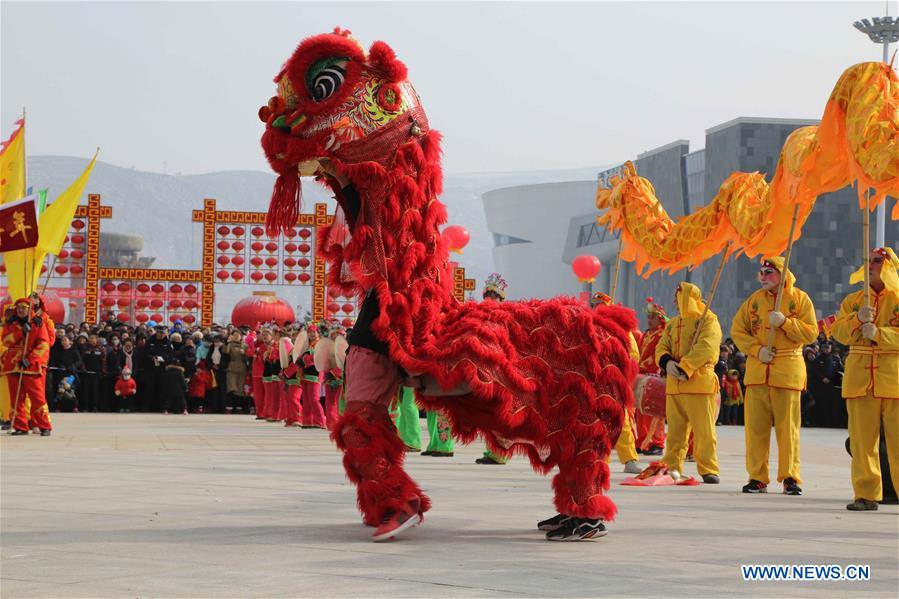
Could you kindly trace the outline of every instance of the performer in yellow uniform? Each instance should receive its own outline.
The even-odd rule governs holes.
[[[740,307],[732,321],[731,336],[737,345],[746,352],[747,360],[744,382],[746,386],[745,418],[746,467],[750,481],[741,489],[745,493],[765,493],[769,482],[769,455],[772,420],[775,429],[778,451],[778,482],[783,482],[784,494],[801,496],[800,459],[800,395],[806,384],[806,368],[801,348],[817,339],[818,329],[814,308],[809,296],[795,285],[795,278],[789,270],[784,271],[784,259],[778,256],[763,260],[759,275],[760,289],[752,294]],[[781,311],[775,311],[776,296],[781,277],[785,278]],[[768,346],[769,332],[775,327],[773,347]]]
[[[877,248],[869,255],[871,306],[865,306],[865,290],[854,292],[845,298],[830,332],[836,340],[850,347],[842,385],[843,396],[846,400],[852,460],[851,469],[854,499],[846,508],[852,511],[878,510],[878,502],[882,500],[882,484],[879,450],[881,426],[885,437],[893,487],[899,488],[899,259],[891,248]],[[849,283],[863,281],[863,268],[852,275]]]
[[[615,447],[619,460],[624,466],[623,472],[631,474],[639,474],[642,470],[638,464],[638,455],[636,449],[636,443],[635,430],[636,426],[634,408],[625,411],[625,416],[620,434]],[[610,296],[602,292],[594,292],[591,298],[591,306],[604,305],[608,306],[612,304],[612,300]],[[638,363],[640,358],[639,349],[633,332],[629,331],[629,353],[631,358]]]
[[[713,368],[718,359],[722,334],[717,317],[710,309],[700,323],[705,306],[699,288],[683,281],[678,287],[675,296],[679,314],[669,321],[656,349],[656,359],[663,374],[667,375],[666,390],[666,417],[668,421],[668,442],[662,461],[676,479],[682,473],[690,429],[694,432],[694,455],[698,471],[705,483],[714,484],[720,483],[715,426],[719,382]],[[700,332],[695,345],[690,345],[698,326]]]

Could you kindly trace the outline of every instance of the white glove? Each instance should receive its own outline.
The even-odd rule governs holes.
[[[780,312],[776,311],[770,311],[769,314],[769,323],[772,328],[778,328],[785,322],[786,318],[784,314]]]
[[[870,322],[865,322],[861,327],[860,331],[863,337],[872,341],[876,341],[877,336],[878,332],[878,327]]]
[[[758,357],[761,362],[766,364],[771,363],[775,359],[776,355],[776,350],[771,349],[765,346],[760,349]]]
[[[679,364],[673,360],[669,360],[666,365],[666,369],[667,375],[682,381],[689,380],[684,375],[679,367]]]
[[[873,322],[875,314],[874,308],[869,306],[863,306],[858,310],[857,317],[859,321],[865,323],[869,323]]]

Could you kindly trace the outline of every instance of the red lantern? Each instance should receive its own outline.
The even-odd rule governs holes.
[[[250,262],[254,267],[258,267],[262,265],[264,263],[263,259],[257,256],[256,256],[252,258],[251,258]]]
[[[150,305],[153,309],[157,309],[161,308],[164,304],[164,302],[160,299],[154,299],[150,301]]]
[[[242,242],[240,241],[236,241],[232,243],[232,248],[235,252],[239,252],[243,250],[245,246],[246,245]]]
[[[278,244],[272,241],[269,242],[265,244],[265,249],[270,253],[274,253],[278,248]]]
[[[340,310],[340,306],[337,302],[332,302],[328,304],[328,311],[332,313],[336,313]]]
[[[284,263],[288,268],[292,268],[297,265],[297,261],[293,258],[285,258]]]
[[[121,298],[117,301],[117,305],[121,308],[125,308],[130,305],[131,301],[129,298]]]
[[[83,235],[73,235],[71,241],[73,245],[83,245],[85,241],[85,239]]]
[[[290,239],[294,238],[297,234],[297,231],[293,228],[289,228],[283,232],[284,236]]]
[[[241,271],[233,271],[231,274],[232,279],[239,281],[240,280],[244,277],[244,273]]]
[[[590,282],[594,282],[601,269],[601,262],[597,257],[590,255],[580,255],[575,258],[572,263],[572,270],[581,283]]]
[[[230,244],[226,241],[219,241],[217,245],[218,249],[223,252],[228,250],[230,248]]]
[[[254,237],[259,237],[263,235],[265,230],[261,227],[256,227],[252,228],[251,233]]]
[[[163,318],[163,314],[156,313],[152,315],[151,314],[150,318],[153,322],[158,323],[162,322]]]
[[[231,260],[232,263],[237,266],[240,266],[244,264],[245,260],[243,257],[239,256],[234,256]]]
[[[107,307],[111,307],[112,306],[116,303],[115,299],[108,297],[107,297],[102,300],[102,304]]]
[[[310,260],[306,258],[302,258],[297,261],[297,263],[300,267],[304,269],[308,268],[311,264]]]
[[[70,267],[70,272],[74,275],[79,275],[83,272],[83,268],[79,265],[74,265]]]
[[[176,284],[171,285],[169,288],[170,293],[179,294],[183,291],[183,289],[181,285],[176,283]]]
[[[223,236],[227,236],[230,232],[230,231],[229,227],[223,225],[219,227],[218,227],[217,231],[219,235]]]
[[[297,279],[297,277],[296,273],[290,272],[286,272],[288,273],[285,273],[284,277],[287,282],[292,283]]]
[[[311,250],[311,246],[307,243],[303,243],[298,246],[299,251],[304,254],[309,252]]]
[[[115,283],[110,282],[106,282],[102,287],[103,291],[107,292],[108,293],[115,291],[116,287]]]
[[[117,289],[120,292],[124,293],[130,291],[131,287],[130,283],[124,282],[123,282],[118,284]]]
[[[237,226],[232,229],[232,233],[236,236],[240,236],[244,235],[245,231],[244,227],[238,226]]]
[[[196,293],[197,292],[197,288],[194,284],[189,284],[184,287],[185,294],[186,293],[192,295]]]
[[[182,320],[181,315],[175,314],[171,314],[169,320],[173,323],[177,321],[178,320]]]
[[[70,308],[74,308],[77,307],[77,302],[73,301],[69,301],[69,303],[68,304]]]
[[[292,253],[296,251],[298,247],[297,245],[291,242],[292,243],[288,243],[284,246],[286,251],[289,253]]]
[[[351,303],[346,303],[342,305],[342,309],[344,313],[348,314],[352,313],[354,307]]]
[[[311,236],[311,231],[308,229],[303,229],[299,230],[299,235],[302,239],[306,240],[307,239]]]
[[[269,322],[273,320],[279,323],[295,320],[295,313],[289,303],[279,298],[272,292],[266,292],[256,291],[251,297],[243,299],[234,306],[231,316],[231,323],[236,326],[253,326],[260,322]]]
[[[68,258],[69,256],[69,251],[64,249],[59,252],[58,257],[60,259],[64,260]]]
[[[149,292],[150,291],[150,287],[148,284],[144,283],[140,283],[137,287],[138,292],[139,292],[144,294]]]
[[[259,252],[263,249],[264,245],[260,242],[259,241],[255,241],[250,246],[252,250],[253,251],[258,253]]]
[[[80,220],[74,220],[72,223],[72,228],[76,230],[77,231],[79,231],[84,228],[85,224],[84,221]]]
[[[148,307],[150,303],[149,300],[145,299],[146,298],[141,298],[136,301],[136,306],[140,308],[144,308]]]
[[[230,263],[230,259],[229,257],[224,255],[220,255],[217,259],[218,264],[224,266]]]
[[[190,324],[194,323],[196,319],[195,316],[191,315],[192,314],[188,314],[183,317],[184,322],[188,324]]]
[[[165,289],[165,287],[161,284],[157,283],[152,285],[151,289],[153,293],[162,293]]]
[[[470,234],[466,228],[458,225],[448,226],[443,232],[442,235],[447,244],[450,251],[462,254],[461,253],[465,246],[466,247],[470,239]]]
[[[84,256],[84,252],[80,250],[73,250],[70,255],[71,255],[71,258],[75,260],[79,260]]]
[[[353,326],[354,322],[352,319],[347,318],[342,321],[343,326],[348,328]]]
[[[47,267],[45,264],[41,266],[41,274],[45,273],[47,271]]]
[[[270,282],[274,282],[278,277],[277,273],[269,271],[271,272],[265,272],[265,279]]]
[[[263,278],[263,274],[261,272],[255,271],[250,275],[250,276],[252,280],[257,282],[261,280]]]
[[[265,264],[270,267],[272,267],[272,268],[276,266],[278,262],[276,258],[272,257],[270,257],[265,260]]]
[[[309,282],[311,279],[310,275],[306,273],[300,273],[298,277],[301,283],[305,284]]]
[[[197,302],[191,299],[189,299],[184,302],[184,308],[185,308],[189,310],[193,310],[198,306]]]
[[[182,305],[182,304],[181,300],[176,299],[172,299],[169,303],[169,309],[179,309]]]
[[[229,275],[227,271],[223,270],[221,270],[217,272],[217,276],[220,280],[224,280],[228,278]]]
[[[67,234],[64,239],[64,243],[69,243],[70,239],[70,238]]]
[[[138,313],[136,316],[136,320],[141,323],[145,323],[149,320],[149,316],[145,313]]]
[[[68,267],[64,265],[59,265],[55,267],[55,270],[58,274],[63,275],[67,273],[68,271]],[[3,270],[5,271],[5,265]]]
[[[121,312],[116,315],[117,320],[124,323],[129,321],[130,316],[126,313],[121,313]]]

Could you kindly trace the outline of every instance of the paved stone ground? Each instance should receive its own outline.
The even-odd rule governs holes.
[[[844,431],[803,429],[804,497],[748,496],[738,492],[744,482],[742,428],[719,428],[723,485],[648,489],[620,487],[620,465],[615,465],[611,492],[621,511],[608,537],[588,543],[547,543],[535,529],[536,519],[552,515],[549,479],[537,476],[521,458],[505,466],[473,465],[481,447],[460,447],[453,459],[410,456],[408,466],[435,502],[424,525],[403,538],[387,544],[372,544],[355,510],[353,488],[345,481],[338,455],[324,432],[286,428],[240,416],[54,415],[56,430],[51,438],[2,436],[2,522],[2,597],[289,597],[383,596],[402,597],[510,596],[531,597],[645,596],[897,596],[898,506],[882,506],[879,512],[855,514],[843,509],[850,497],[849,460],[842,448]],[[740,564],[871,564],[870,582],[743,582]]]

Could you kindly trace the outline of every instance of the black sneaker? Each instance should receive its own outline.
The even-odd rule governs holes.
[[[429,453],[430,457],[454,457],[454,452],[434,451],[433,451]]]
[[[18,436],[29,435],[31,431],[23,430],[15,430],[10,433],[13,436]]]
[[[644,452],[644,455],[651,456],[659,456],[663,454],[663,448],[659,446],[652,446]]]
[[[720,480],[719,476],[715,474],[703,474],[702,477],[703,482],[707,484],[719,484]]]
[[[791,478],[788,478],[783,481],[783,493],[787,495],[791,495],[796,496],[802,495],[802,490],[795,479]]]
[[[40,434],[40,436],[44,437],[51,436],[51,430],[49,429],[41,429]]]
[[[485,457],[477,458],[475,461],[476,464],[487,465],[502,465],[501,463],[488,456],[483,456]]]
[[[547,532],[546,539],[552,541],[574,541],[587,540],[600,537],[605,536],[608,532],[601,520],[595,520],[579,518],[570,518],[554,531]]]
[[[878,511],[878,505],[876,502],[865,499],[858,499],[853,502],[849,504],[847,504],[846,509],[852,511]]]
[[[9,430],[11,427],[11,422],[7,420],[0,420],[0,430]]]
[[[557,514],[557,515],[545,520],[538,522],[538,530],[546,532],[554,531],[560,527],[566,522],[571,519],[570,517],[562,514]]]
[[[767,485],[757,480],[753,479],[747,484],[742,487],[742,492],[745,493],[757,494],[762,493],[767,493]]]

